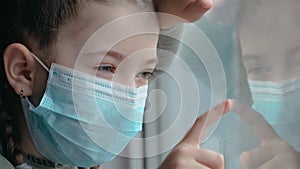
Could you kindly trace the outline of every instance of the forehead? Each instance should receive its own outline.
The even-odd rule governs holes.
[[[62,34],[63,33],[70,36],[79,35],[77,38],[86,39],[96,32],[98,30],[104,27],[112,22],[121,18],[127,17],[128,18],[132,15],[145,13],[154,12],[154,8],[152,4],[147,3],[146,5],[140,5],[140,3],[135,3],[131,2],[130,4],[128,0],[114,0],[106,1],[100,0],[102,1],[96,2],[92,1],[86,4],[79,10],[78,14],[79,16],[68,21],[68,23],[63,26],[65,28],[61,29]],[[159,31],[159,26],[158,22],[157,17],[152,17],[144,18],[140,17],[139,19],[132,17],[133,19],[127,19],[127,23],[123,23],[123,26],[127,26],[135,24],[134,26],[141,27],[145,26],[145,23],[150,23],[156,26],[157,32]]]
[[[153,12],[152,9],[146,8],[142,8],[136,5],[128,5],[122,6],[118,4],[113,4],[111,5],[99,6],[98,10],[94,14],[92,21],[89,26],[85,28],[85,32],[93,31],[93,35],[89,37],[89,39],[85,45],[83,50],[87,50],[90,52],[94,52],[92,48],[96,48],[101,44],[101,48],[111,48],[115,45],[127,39],[132,39],[128,40],[129,44],[134,44],[135,40],[140,40],[140,43],[132,46],[131,47],[136,48],[140,48],[154,46],[153,42],[157,42],[159,31],[159,25],[156,13]],[[137,36],[147,38],[148,40],[144,39],[144,41],[140,38],[132,38]],[[131,46],[126,45],[122,49],[129,48]]]
[[[240,16],[239,25],[239,31],[241,35],[240,37],[242,45],[243,51],[245,54],[249,54],[262,55],[268,59],[273,60],[275,56],[277,60],[278,59],[284,59],[283,55],[287,56],[288,55],[290,56],[292,51],[299,47],[300,41],[300,34],[294,33],[298,31],[300,24],[300,18],[299,20],[300,12],[300,1],[294,0],[283,1],[261,0],[255,0],[251,1],[243,1],[242,11]]]
[[[118,44],[122,44],[120,48],[126,49],[126,54],[132,53],[144,48],[153,48],[157,46],[159,30],[159,23],[156,15],[153,11],[152,5],[144,6],[140,6],[137,4],[132,3],[128,4],[120,3],[106,3],[92,2],[84,6],[81,10],[78,17],[68,22],[61,27],[56,46],[57,52],[60,56],[57,57],[60,59],[64,59],[68,56],[78,56],[80,52],[88,53],[98,51],[100,46],[104,50],[108,50]],[[131,39],[126,42],[124,41],[127,39]],[[138,38],[131,38],[133,37],[140,37]]]

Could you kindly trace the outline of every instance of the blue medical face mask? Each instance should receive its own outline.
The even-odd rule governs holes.
[[[253,97],[254,105],[253,103],[253,108],[263,115],[264,117],[272,126],[279,135],[293,146],[296,150],[300,151],[300,136],[299,132],[300,124],[300,77],[281,82],[261,81],[255,81],[249,80],[250,87]]]
[[[26,97],[21,98],[26,120],[32,140],[36,149],[46,158],[54,162],[74,166],[85,167],[89,167],[101,164],[112,160],[122,151],[129,142],[138,132],[142,130],[142,125],[144,112],[145,102],[147,95],[147,86],[137,88],[133,88],[122,85],[84,73],[53,63],[49,71],[49,75],[45,92],[39,105],[35,108]]]

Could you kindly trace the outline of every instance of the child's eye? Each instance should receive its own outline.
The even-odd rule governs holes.
[[[153,69],[152,71],[150,70],[146,70],[142,72],[140,72],[137,76],[137,77],[142,78],[148,80],[153,76]]]
[[[116,70],[116,67],[112,65],[106,64],[108,65],[101,65],[97,67],[97,76],[108,79],[111,79]]]
[[[115,73],[116,67],[115,67],[111,65],[101,65],[97,67],[97,70],[103,72],[111,73]]]

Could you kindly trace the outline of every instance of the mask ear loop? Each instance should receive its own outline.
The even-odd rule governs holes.
[[[48,72],[49,72],[49,68],[38,58],[35,54],[31,53],[31,54],[36,61]]]

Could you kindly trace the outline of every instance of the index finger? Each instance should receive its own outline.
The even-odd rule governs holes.
[[[231,102],[230,100],[226,100],[226,101],[218,105],[211,110],[205,113],[199,117],[197,119],[192,127],[183,139],[182,142],[188,143],[190,144],[199,145],[199,144],[205,135],[210,126],[216,122],[224,113],[228,112],[231,108]]]
[[[266,121],[262,115],[251,108],[242,104],[242,103],[236,100],[233,100],[232,103],[232,107],[233,111],[240,115],[241,118],[249,124],[252,128],[254,133],[258,138],[260,141],[262,145],[269,142],[279,139],[281,138],[276,134],[276,133],[269,123]]]

